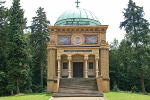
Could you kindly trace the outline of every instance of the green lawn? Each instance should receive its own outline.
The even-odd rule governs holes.
[[[118,92],[110,92],[108,93],[104,93],[104,96],[109,100],[150,100],[150,95],[137,94],[133,93]],[[4,97],[0,97],[0,100],[49,100],[51,98],[52,94],[46,93],[34,93],[30,94],[25,94],[12,96]]]
[[[51,98],[52,94],[46,93],[34,93],[30,94],[25,94],[12,96],[4,97],[0,97],[0,100],[49,100]]]
[[[104,96],[109,100],[150,100],[150,95],[146,95],[133,93],[129,93],[121,92],[123,93],[119,92],[111,92],[107,93],[104,93]]]

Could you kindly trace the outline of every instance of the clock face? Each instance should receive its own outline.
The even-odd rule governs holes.
[[[75,36],[74,38],[74,42],[79,45],[82,41],[82,40],[81,36]]]

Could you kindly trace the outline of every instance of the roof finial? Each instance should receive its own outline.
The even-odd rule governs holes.
[[[81,3],[77,0],[78,1],[74,3],[77,3],[77,7],[76,5],[77,9],[79,7],[78,4]]]

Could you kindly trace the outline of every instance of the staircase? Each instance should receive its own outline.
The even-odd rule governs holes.
[[[59,88],[57,93],[53,93],[53,97],[103,97],[103,93],[101,93],[98,91],[96,79],[94,78],[86,78],[88,79],[82,78],[74,78],[70,79],[66,78],[62,78],[61,77],[60,82]]]

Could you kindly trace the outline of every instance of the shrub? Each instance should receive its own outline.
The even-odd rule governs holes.
[[[139,92],[138,88],[136,87],[138,86],[133,86],[131,90],[133,92]]]
[[[34,83],[31,87],[31,88],[34,94],[35,93],[40,93],[44,90],[42,90],[42,86],[40,85],[34,85]]]
[[[118,87],[116,86],[118,85],[114,85],[113,91],[115,92],[119,92],[120,91]]]
[[[28,90],[25,90],[25,94],[29,94],[32,93],[32,89]]]

